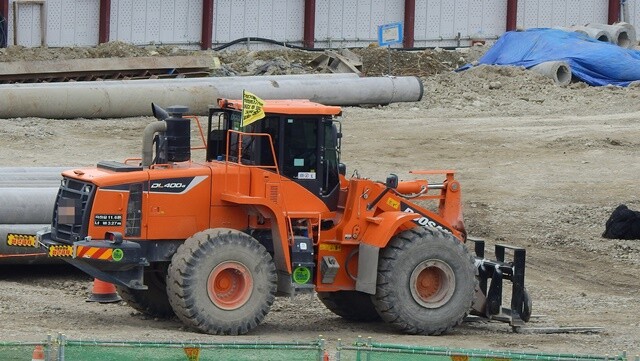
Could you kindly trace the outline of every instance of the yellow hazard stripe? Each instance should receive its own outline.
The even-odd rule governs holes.
[[[98,259],[105,260],[111,259],[112,257],[112,249],[107,249],[103,254],[98,257]]]
[[[109,248],[93,247],[81,246],[77,246],[76,257],[83,258],[88,258],[104,260],[109,260],[112,258],[113,250]]]
[[[85,252],[84,253],[83,257],[89,258],[93,258],[93,256],[99,249],[100,248],[93,247],[89,247],[87,251]]]

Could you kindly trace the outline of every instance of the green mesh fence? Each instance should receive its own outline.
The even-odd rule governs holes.
[[[224,360],[252,361],[256,360],[265,361],[269,360],[314,361],[321,360],[323,350],[322,341],[307,343],[199,343],[195,344],[185,343],[93,341],[65,340],[61,344],[60,349],[65,361],[108,361],[137,360],[162,361],[166,360],[195,361]]]
[[[364,343],[358,341],[352,346],[339,346],[336,361],[462,361],[534,361],[627,361],[626,355],[607,356],[564,354],[515,352],[448,348],[438,347],[427,347],[386,344],[371,342]]]
[[[50,343],[49,341],[44,341],[40,342],[0,342],[0,360],[5,361],[22,360],[31,360],[32,358],[35,347],[39,345],[44,347],[43,348],[45,356],[50,356],[51,352]],[[51,359],[50,357],[47,359]]]
[[[57,339],[40,342],[0,342],[0,361],[29,360],[38,344],[43,346],[46,361],[100,361],[159,360],[206,361],[210,360],[265,361],[322,361],[325,354],[324,339],[312,342],[254,343],[235,342],[229,343],[192,343],[74,340],[68,340],[61,334]],[[626,354],[607,356],[552,353],[537,353],[449,348],[376,343],[371,341],[364,342],[360,339],[352,345],[346,347],[339,343],[336,352],[332,354],[331,361],[493,361],[627,361]]]

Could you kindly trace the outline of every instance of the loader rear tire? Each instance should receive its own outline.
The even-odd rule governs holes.
[[[383,320],[409,334],[439,335],[460,324],[468,313],[473,301],[476,282],[474,260],[463,244],[450,234],[434,228],[417,227],[397,234],[381,252],[378,269],[376,294],[373,298],[373,304]]]
[[[277,288],[277,279],[275,265],[271,256],[257,240],[245,233],[236,230],[219,228],[197,233],[185,241],[174,255],[168,270],[167,289],[171,306],[178,317],[187,325],[202,332],[210,334],[229,335],[246,334],[262,322],[274,301]]]
[[[335,292],[318,292],[318,297],[323,304],[331,311],[335,314],[347,320],[361,322],[368,322],[379,321],[380,317],[375,308],[371,299],[371,295],[357,291],[337,291]]]
[[[145,269],[144,276],[144,284],[149,288],[146,290],[138,290],[120,286],[116,286],[117,291],[121,298],[130,306],[136,310],[148,316],[156,318],[168,319],[173,317],[174,313],[169,301],[166,288],[166,284],[167,264],[155,263]]]

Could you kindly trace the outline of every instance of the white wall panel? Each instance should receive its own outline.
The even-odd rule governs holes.
[[[520,0],[518,3],[518,13],[517,26],[524,28],[552,27],[559,26],[584,25],[590,23],[606,23],[608,18],[608,0]]]
[[[472,35],[481,34],[488,39],[496,38],[504,32],[506,24],[506,0],[475,0],[457,1],[435,0],[426,0],[421,2],[416,2],[414,41],[415,46],[464,46],[469,45],[469,39]]]
[[[629,14],[627,15],[629,22],[630,23],[636,27],[636,31],[639,36],[640,34],[640,28],[637,27],[640,25],[640,5],[639,0],[628,0],[626,1],[627,5]]]
[[[46,2],[47,18],[47,45],[52,46],[92,46],[98,44],[99,0],[49,0]],[[59,13],[55,13],[49,9],[59,6]],[[54,23],[59,23],[59,28],[54,26]]]
[[[241,38],[250,37],[258,37],[299,44],[303,41],[304,0],[215,0],[212,40],[214,44],[219,45]]]
[[[41,5],[35,4],[22,3],[18,4],[16,16],[16,31],[18,36],[15,40],[17,45],[28,47],[36,47],[40,46],[42,42],[41,11]],[[13,5],[12,3],[12,9],[14,9]]]
[[[402,22],[404,18],[404,0],[328,0],[316,2],[316,17],[315,40],[317,47],[362,46],[377,42],[378,26],[396,22]]]
[[[43,5],[23,3],[19,5],[17,24],[18,30],[18,45],[31,46],[41,46],[41,34],[45,36],[45,45],[51,47],[74,46],[92,46],[98,44],[99,0],[46,0]],[[13,17],[14,1],[10,1],[8,29],[8,43],[13,44]],[[45,29],[41,29],[41,6],[44,6],[44,18]]]
[[[163,44],[198,45],[201,38],[202,0],[111,0],[110,38],[141,45],[153,43]],[[490,40],[504,33],[506,21],[506,0],[420,0],[416,2],[415,23],[415,46],[445,46],[468,45],[469,36],[480,33]],[[218,45],[243,37],[261,37],[298,44],[303,41],[304,0],[214,0],[213,43]],[[364,46],[377,41],[378,25],[404,21],[404,0],[316,0],[315,47]],[[19,44],[27,46],[39,46],[41,33],[45,34],[46,46],[92,46],[98,43],[99,0],[45,0],[45,30],[41,29],[39,5],[29,4],[21,5],[18,22]],[[524,28],[562,26],[607,21],[608,0],[518,0],[517,25]],[[640,24],[640,0],[627,0],[630,23]],[[13,0],[9,0],[10,14],[8,21],[9,45],[13,40]]]
[[[117,40],[140,45],[153,43],[158,44],[179,44],[186,45],[199,43],[201,39],[202,9],[202,0],[111,0],[110,40]]]

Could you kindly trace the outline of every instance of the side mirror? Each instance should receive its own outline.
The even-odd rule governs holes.
[[[394,189],[398,187],[398,178],[396,174],[391,174],[387,177],[386,182],[386,187]]]

